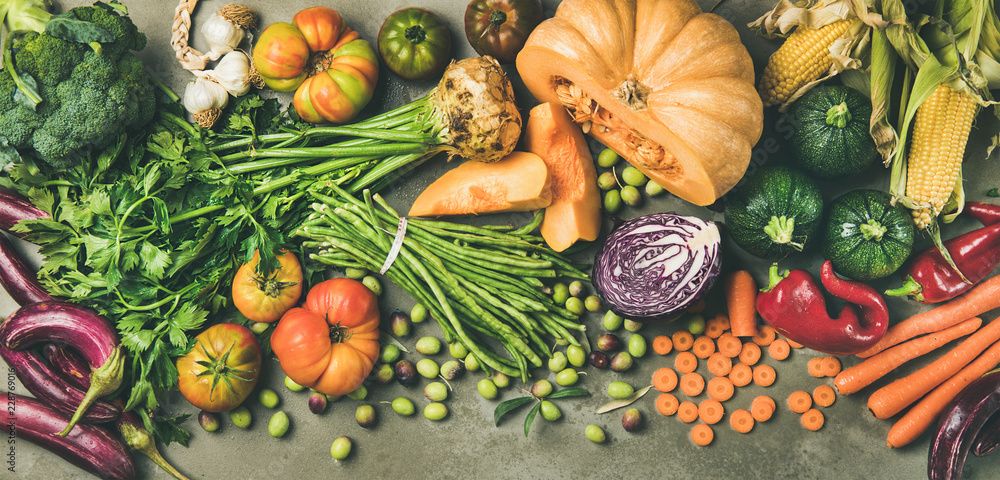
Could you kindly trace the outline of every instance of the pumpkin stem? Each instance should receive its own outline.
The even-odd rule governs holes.
[[[827,112],[827,116],[826,120],[827,124],[834,126],[838,128],[843,128],[852,120],[852,116],[846,102],[841,102],[843,103],[830,108]]]
[[[869,241],[880,241],[887,230],[885,226],[880,224],[873,219],[869,219],[866,223],[862,224],[859,228],[862,233],[864,238]]]
[[[647,99],[652,90],[640,82],[638,80],[634,74],[629,74],[627,78],[614,90],[613,94],[616,98],[624,103],[631,109],[635,111],[643,111],[648,109]]]
[[[792,240],[795,225],[795,221],[794,217],[779,216],[772,216],[768,223],[763,229],[764,233],[767,234],[771,241],[777,244],[787,244],[793,247],[797,250],[801,250],[804,246],[800,243],[794,242]]]

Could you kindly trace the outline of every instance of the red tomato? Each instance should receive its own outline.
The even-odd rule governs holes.
[[[286,252],[277,257],[280,266],[266,278],[256,273],[260,258],[259,252],[255,251],[251,261],[242,265],[237,272],[234,278],[232,291],[234,304],[241,313],[252,321],[270,323],[278,320],[287,311],[294,306],[301,296],[303,277],[301,265],[295,255]]]
[[[328,395],[343,395],[354,391],[370,373],[379,355],[379,325],[380,315],[375,294],[360,282],[345,278],[335,278],[316,285],[310,289],[302,307],[291,309],[281,318],[271,336],[271,346],[286,375],[298,384]]]
[[[261,369],[262,355],[260,346],[254,334],[244,326],[233,323],[222,323],[210,327],[196,337],[195,342],[190,352],[177,360],[179,390],[186,399],[197,408],[212,412],[228,411],[240,405],[250,394],[256,386]]]
[[[343,123],[352,119],[371,101],[378,77],[378,58],[372,46],[355,31],[345,25],[341,16],[333,9],[318,6],[302,10],[295,14],[292,23],[280,22],[269,25],[261,34],[253,50],[253,61],[261,77],[270,88],[280,92],[295,92],[293,103],[300,118],[312,123],[332,122]]]

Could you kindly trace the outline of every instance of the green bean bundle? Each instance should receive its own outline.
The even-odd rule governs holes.
[[[485,367],[527,380],[530,368],[541,366],[549,351],[544,335],[573,344],[579,344],[572,331],[585,331],[578,316],[555,302],[546,293],[543,279],[568,278],[585,280],[589,277],[565,258],[544,246],[541,238],[531,233],[541,222],[540,214],[522,228],[495,226],[479,227],[443,221],[409,219],[398,254],[384,275],[429,310],[441,328],[447,342],[460,341]],[[314,251],[310,257],[321,263],[340,268],[362,268],[378,272],[390,253],[399,223],[399,215],[380,197],[366,190],[362,200],[335,186],[332,197],[313,192],[313,212],[296,234],[307,239],[302,245]],[[501,355],[492,348],[497,343],[509,354]]]

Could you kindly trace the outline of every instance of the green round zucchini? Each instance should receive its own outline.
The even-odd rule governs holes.
[[[858,189],[846,193],[830,202],[822,239],[825,258],[831,261],[835,271],[853,279],[867,281],[885,277],[897,271],[909,257],[914,240],[914,227],[908,210],[900,204],[892,204],[890,194],[881,191],[865,189]]]
[[[870,100],[859,92],[849,87],[837,85],[813,88],[790,106],[786,121],[790,123],[793,133],[788,143],[799,168],[812,177],[823,180],[835,180],[855,176],[872,165],[879,156],[874,142],[869,132],[869,125],[872,109]]]

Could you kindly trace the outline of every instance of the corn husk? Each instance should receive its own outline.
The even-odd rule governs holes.
[[[802,86],[785,102],[778,109],[784,111],[790,104],[817,85],[843,72],[855,70],[861,72],[866,71],[871,39],[870,31],[874,28],[881,28],[886,25],[881,16],[864,0],[818,0],[802,1],[780,0],[773,9],[747,25],[759,35],[766,38],[778,38],[787,37],[797,27],[819,28],[841,20],[850,19],[854,20],[843,36],[831,45],[830,52],[833,63],[829,69],[817,79]],[[856,77],[846,83],[867,93],[867,83],[862,77]],[[854,81],[861,81],[865,86],[855,87]]]

